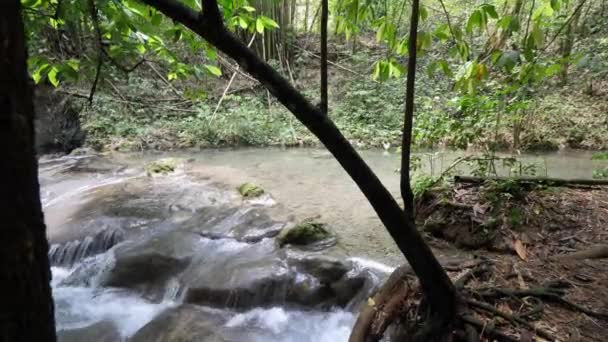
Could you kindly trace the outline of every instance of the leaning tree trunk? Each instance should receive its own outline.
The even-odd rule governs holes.
[[[140,0],[163,13],[173,20],[184,25],[205,39],[219,50],[237,61],[244,70],[258,80],[322,142],[351,177],[366,197],[418,277],[425,294],[439,321],[449,320],[453,315],[456,304],[455,290],[449,278],[409,217],[412,213],[406,214],[373,172],[342,134],[331,119],[318,108],[314,106],[285,79],[266,63],[255,55],[246,45],[225,28],[216,0],[203,0],[204,11],[202,15],[185,6],[176,0]]]
[[[50,268],[47,254],[48,249],[39,194],[39,187],[37,175],[37,163],[34,153],[34,141],[32,89],[26,69],[26,54],[24,33],[19,0],[3,0],[0,5],[0,240],[0,282],[2,289],[0,296],[0,341],[26,341],[47,342],[56,340],[55,333],[53,307],[50,285]]]

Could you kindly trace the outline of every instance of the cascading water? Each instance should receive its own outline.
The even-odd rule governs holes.
[[[320,251],[308,251],[278,247],[273,238],[286,224],[270,218],[265,208],[275,203],[270,196],[258,201],[242,201],[234,190],[221,190],[218,185],[183,173],[159,178],[117,172],[76,166],[87,158],[66,158],[68,165],[62,166],[60,158],[52,161],[47,169],[41,164],[41,177],[45,178],[42,191],[47,193],[45,212],[54,219],[48,225],[52,245],[49,254],[53,267],[53,292],[59,341],[131,341],[136,342],[201,341],[264,341],[323,342],[347,341],[355,317],[352,310],[369,295],[389,269],[383,265],[362,259],[350,259],[337,248]],[[78,169],[76,189],[69,172]],[[60,211],[69,207],[69,216]]]

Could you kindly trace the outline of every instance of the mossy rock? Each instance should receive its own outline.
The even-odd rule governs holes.
[[[245,198],[252,198],[257,197],[265,193],[264,189],[254,184],[250,183],[245,183],[238,187],[238,189],[239,193]]]
[[[145,169],[148,175],[161,174],[165,175],[175,171],[177,163],[175,159],[159,159],[161,160],[154,161],[146,165]]]
[[[335,240],[335,236],[326,228],[326,224],[310,220],[306,220],[288,229],[283,230],[277,237],[278,244],[282,247],[287,244],[302,246],[310,245],[329,240]]]

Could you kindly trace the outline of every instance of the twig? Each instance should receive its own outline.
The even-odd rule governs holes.
[[[89,0],[89,8],[96,36],[99,51],[98,52],[96,71],[95,77],[90,90],[88,98],[88,104],[91,105],[93,101],[94,96],[100,76],[103,63],[103,53],[102,36],[98,20],[98,14],[97,9],[95,5],[95,0]]]
[[[346,71],[358,76],[363,77],[370,78],[366,76],[353,70],[336,63],[328,60],[328,64],[332,65],[338,68]],[[294,44],[292,46],[310,55],[319,59],[322,57],[318,55]],[[381,83],[377,81],[373,82],[379,83]]]
[[[548,43],[541,49],[541,51],[545,51],[548,47],[552,45],[552,44],[557,38],[563,29],[570,24],[577,12],[581,10],[584,5],[586,1],[587,0],[582,0],[578,6],[576,8],[572,14],[568,19],[558,30]]]
[[[222,94],[211,117],[209,121],[213,121],[215,117],[217,112],[221,105],[228,91],[236,77],[241,66],[237,66],[236,70],[231,77],[229,82]],[[255,40],[256,34],[254,33],[250,41],[247,46],[250,47],[254,41]]]
[[[150,62],[146,60],[145,62],[152,71],[177,95],[181,97],[182,97],[182,94],[165,78]]]
[[[554,341],[554,334],[551,333],[540,328],[538,328],[517,316],[506,313],[501,311],[497,309],[493,306],[489,304],[481,302],[471,299],[466,299],[466,302],[473,307],[481,309],[506,319],[513,323],[522,325],[530,329],[540,336],[550,341]]]
[[[493,327],[488,326],[487,324],[471,316],[466,315],[460,318],[465,322],[478,328],[482,335],[485,336],[490,337],[501,342],[518,342],[519,340],[505,334]]]
[[[117,99],[112,97],[107,97],[106,99],[114,102],[134,105],[138,105],[144,107],[153,107],[165,110],[195,114],[200,113],[196,110],[192,109],[185,109],[173,107],[161,106],[152,106],[143,102],[139,102],[128,100]],[[81,98],[88,99],[88,95],[82,94],[80,93],[59,89],[55,91],[57,91],[69,95]]]
[[[218,59],[219,63],[228,68],[232,71],[234,72],[238,72],[240,75],[249,80],[256,83],[259,83],[259,81],[247,74],[241,71],[240,68],[235,67],[229,62],[225,60],[220,56],[218,54]]]
[[[516,290],[499,288],[493,289],[483,292],[477,294],[485,298],[498,298],[510,296],[523,297],[531,296],[551,301],[563,305],[569,309],[579,311],[589,316],[606,320],[608,320],[608,314],[606,313],[596,312],[580,305],[569,301],[562,297],[563,292],[558,289],[547,287],[540,287],[524,290]]]
[[[455,34],[452,27],[450,16],[447,10],[443,1],[444,0],[439,0],[441,6],[446,17],[447,22],[448,26],[451,36],[453,43],[456,44],[457,42]]]
[[[134,64],[133,66],[129,67],[124,66],[114,59],[102,45],[102,50],[108,60],[117,68],[125,73],[129,73],[135,70],[136,69],[145,62],[148,60],[144,57],[139,61]]]

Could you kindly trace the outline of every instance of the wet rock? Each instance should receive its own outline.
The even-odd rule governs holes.
[[[314,245],[318,245],[325,248],[335,244],[336,240],[334,235],[329,231],[324,223],[317,222],[313,220],[306,220],[288,229],[286,229],[276,238],[280,247],[288,244],[301,246]]]
[[[126,341],[121,336],[116,326],[111,321],[100,321],[84,327],[71,329],[61,329],[57,331],[57,338],[58,342],[81,342],[85,341],[106,342],[117,342]]]
[[[59,93],[49,86],[40,85],[36,87],[35,91],[34,102],[36,116],[35,121],[35,131],[36,150],[38,154],[57,152],[68,152],[83,145],[85,138],[85,134],[81,128],[79,114],[79,110],[73,101],[71,97]]]
[[[205,248],[208,252],[201,255],[193,262],[183,274],[180,281],[188,287],[185,297],[186,302],[219,307],[244,308],[255,306],[266,306],[284,302],[286,298],[289,287],[295,280],[295,274],[290,272],[284,259],[271,241],[265,241],[255,244],[249,244],[227,239],[220,240],[209,240]]]
[[[252,198],[260,196],[265,192],[263,188],[254,184],[250,183],[245,183],[238,187],[238,189],[239,193],[245,198]]]
[[[87,147],[79,147],[72,150],[69,155],[72,156],[79,156],[96,155],[97,153],[94,149]]]
[[[345,306],[356,293],[362,288],[364,281],[360,280],[353,282],[348,274],[350,268],[345,262],[321,256],[307,256],[303,254],[285,256],[285,250],[277,248],[273,241],[267,240],[251,245],[235,242],[212,240],[206,249],[213,252],[206,256],[194,261],[183,273],[180,282],[188,287],[184,297],[186,302],[217,307],[239,308],[264,307],[286,304],[327,309],[333,306]]]
[[[150,299],[158,301],[163,297],[168,283],[172,278],[180,274],[188,265],[191,257],[200,246],[198,243],[199,237],[194,235],[181,232],[169,232],[169,233],[147,239],[141,242],[118,246],[114,253],[114,265],[107,275],[100,280],[100,285],[136,289]]]
[[[92,236],[88,236],[81,240],[74,240],[59,244],[54,244],[50,246],[49,253],[49,259],[52,266],[71,266],[85,258],[105,252],[115,245],[124,240],[124,231],[119,228],[104,229]]]
[[[239,241],[252,242],[257,242],[263,239],[276,236],[284,228],[284,223],[273,220],[268,214],[258,208],[250,207],[241,208],[237,207],[219,206],[205,207],[193,214],[191,218],[179,223],[179,229],[190,231],[212,239],[225,238],[232,238]]]
[[[162,313],[142,328],[131,338],[130,342],[198,342],[202,341],[209,342],[231,342],[254,341],[267,341],[272,340],[270,335],[260,329],[240,327],[227,327],[225,324],[228,319],[226,313],[186,304],[176,308],[169,309]]]
[[[170,158],[162,159],[151,162],[147,164],[145,168],[148,175],[163,174],[165,175],[175,171],[177,166],[178,162],[177,160]]]

